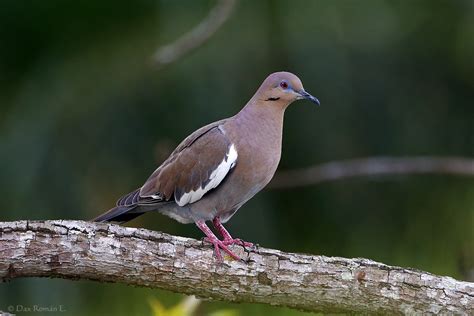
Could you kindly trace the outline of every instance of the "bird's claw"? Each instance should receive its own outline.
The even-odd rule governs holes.
[[[233,259],[238,261],[242,261],[242,259],[231,251],[224,242],[217,239],[210,238],[205,236],[204,240],[212,244],[214,247],[215,256],[219,262],[223,262],[223,258],[221,253],[220,251],[221,249],[226,253]]]
[[[225,239],[222,241],[226,246],[231,245],[232,245],[236,244],[241,246],[245,248],[254,248],[254,244],[249,242],[246,242],[238,238],[232,239],[234,238],[229,238],[231,239]]]

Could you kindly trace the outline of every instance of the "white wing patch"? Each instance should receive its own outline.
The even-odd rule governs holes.
[[[212,189],[217,187],[222,181],[230,170],[235,166],[237,159],[238,153],[233,143],[226,154],[226,156],[213,172],[211,174],[209,178],[209,182],[203,187],[199,187],[196,191],[192,191],[184,193],[179,199],[179,200],[175,198],[176,203],[180,206],[183,206],[189,203],[193,203],[201,199],[203,195]]]

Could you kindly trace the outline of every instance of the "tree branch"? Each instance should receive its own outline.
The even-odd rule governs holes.
[[[474,284],[411,269],[390,266],[361,258],[351,259],[297,254],[262,248],[249,252],[237,246],[232,249],[249,261],[247,263],[228,261],[218,265],[214,259],[212,247],[195,240],[142,229],[130,228],[109,224],[59,220],[55,221],[34,221],[0,222],[0,281],[23,277],[57,277],[69,279],[86,279],[104,282],[118,282],[132,285],[159,288],[206,298],[235,302],[252,302],[283,306],[309,311],[337,312],[412,313],[439,313],[472,314],[474,310]]]
[[[214,33],[218,31],[223,24],[229,19],[235,7],[237,0],[218,0],[216,6],[212,9],[207,17],[194,28],[170,44],[158,48],[153,57],[153,59],[158,68],[162,67],[175,61],[205,43]]]
[[[372,157],[340,161],[335,161],[321,164],[305,168],[278,172],[268,186],[270,188],[281,188],[298,187],[317,184],[324,182],[339,180],[352,177],[367,176],[398,175],[423,174],[458,175],[459,176],[474,176],[474,159],[458,157],[442,157],[417,156],[413,157],[400,158],[392,157]]]

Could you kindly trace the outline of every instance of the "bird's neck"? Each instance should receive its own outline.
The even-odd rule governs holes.
[[[268,139],[272,139],[277,142],[281,142],[284,114],[286,107],[281,107],[275,104],[268,104],[258,101],[250,100],[248,104],[236,115],[236,119],[240,124],[238,125],[244,126],[249,129],[249,132],[256,136],[260,135]]]

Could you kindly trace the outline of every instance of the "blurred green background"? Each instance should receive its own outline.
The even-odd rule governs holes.
[[[175,63],[157,70],[150,59],[157,48],[174,40],[204,19],[216,2],[156,0],[48,1],[2,0],[0,10],[0,177],[2,221],[29,219],[89,219],[110,208],[121,195],[139,186],[182,138],[204,124],[236,113],[249,99],[263,79],[272,71],[287,70],[298,74],[307,89],[321,100],[321,108],[302,101],[291,106],[286,113],[281,169],[297,168],[334,160],[371,156],[474,156],[474,0],[383,1],[379,0],[293,1],[240,1],[230,19],[207,43]],[[241,209],[226,226],[236,237],[286,251],[349,257],[365,257],[392,265],[411,267],[474,282],[474,178],[421,175],[350,179],[295,189],[263,191]],[[83,281],[24,279],[0,284],[0,311],[11,305],[64,305],[70,315],[151,315],[148,298],[156,298],[166,306],[176,305],[184,296],[163,291]],[[129,225],[197,238],[202,235],[194,225],[182,225],[160,214],[146,214]],[[260,305],[205,302],[198,308],[201,316],[220,309],[231,309],[242,315],[298,315],[303,313]]]

